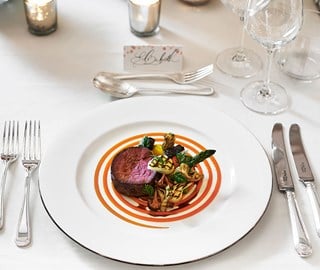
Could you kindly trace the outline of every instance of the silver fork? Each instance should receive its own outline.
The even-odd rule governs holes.
[[[4,222],[4,204],[5,186],[7,174],[10,165],[18,158],[19,146],[19,121],[5,121],[4,125],[3,136],[3,143],[2,147],[1,158],[4,163],[4,168],[1,180],[0,189],[0,229],[2,229]]]
[[[96,81],[103,81],[104,76],[112,76],[117,79],[129,79],[152,78],[164,78],[172,80],[177,83],[180,84],[190,84],[199,80],[209,75],[213,72],[213,65],[211,64],[193,71],[181,73],[142,73],[138,74],[130,73],[118,73],[104,72],[100,72],[95,76],[93,80]]]
[[[20,213],[18,224],[16,239],[15,241],[17,246],[27,246],[31,241],[31,230],[30,225],[29,206],[29,202],[30,184],[34,170],[40,165],[41,159],[41,148],[40,125],[40,121],[26,121],[24,128],[23,144],[22,159],[22,164],[26,170],[26,174],[24,191],[24,195],[23,204]]]

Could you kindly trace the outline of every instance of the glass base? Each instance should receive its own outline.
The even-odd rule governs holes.
[[[306,81],[312,81],[320,78],[320,62],[319,58],[316,54],[312,55],[308,55],[308,54],[302,51],[293,51],[289,53],[285,53],[281,54],[277,62],[284,73],[293,78]]]
[[[274,82],[270,82],[269,87],[270,91],[263,90],[265,85],[263,81],[257,81],[249,84],[242,89],[240,96],[242,103],[249,109],[255,112],[263,114],[276,114],[281,112],[287,109],[289,103],[287,94],[284,88],[280,85]]]
[[[262,68],[262,62],[260,58],[254,51],[245,48],[241,48],[230,48],[223,51],[218,55],[216,60],[216,64],[220,71],[225,73],[234,77],[244,78],[248,78],[253,76],[257,74]]]
[[[156,34],[160,31],[160,27],[158,27],[154,30],[149,32],[141,32],[137,31],[131,27],[130,28],[131,32],[137,36],[140,37],[147,37],[152,36]]]
[[[194,6],[198,6],[206,4],[210,1],[208,0],[179,0],[187,4]]]
[[[46,28],[41,28],[37,27],[37,28],[30,26],[29,25],[28,30],[31,34],[39,36],[43,36],[48,35],[56,31],[57,29],[57,24],[53,25],[51,28],[45,29]]]

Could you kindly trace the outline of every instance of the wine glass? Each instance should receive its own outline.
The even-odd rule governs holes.
[[[259,56],[253,51],[244,47],[245,28],[242,25],[242,31],[241,35],[240,46],[226,49],[217,55],[216,64],[219,69],[226,74],[241,78],[248,78],[253,76],[262,69],[262,62]],[[240,17],[240,21],[243,23],[244,22],[247,10],[248,0],[220,0],[224,5],[229,8]],[[258,7],[263,4],[267,0],[259,0],[255,2]]]
[[[248,9],[254,12],[249,12],[245,23],[246,29],[255,41],[260,43],[267,51],[267,67],[266,76],[264,81],[258,81],[250,83],[241,90],[241,100],[246,107],[256,112],[266,114],[275,114],[285,110],[288,106],[288,97],[285,89],[280,85],[270,80],[271,67],[274,54],[276,50],[293,40],[299,32],[303,21],[303,0],[270,0],[258,10],[255,9],[255,3],[260,0],[249,0]]]

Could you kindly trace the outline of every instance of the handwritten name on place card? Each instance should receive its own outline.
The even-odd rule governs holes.
[[[124,46],[124,70],[150,71],[157,71],[166,72],[181,71],[183,59],[182,46],[155,45],[142,45],[136,46],[130,45],[132,46]]]

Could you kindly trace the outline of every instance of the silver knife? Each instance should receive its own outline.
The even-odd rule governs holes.
[[[292,179],[288,161],[286,152],[285,148],[285,144],[283,134],[283,129],[282,124],[276,123],[273,128],[272,133],[272,155],[273,163],[275,171],[275,175],[278,186],[278,190],[286,194],[289,209],[289,213],[291,224],[294,246],[298,254],[302,257],[306,257],[312,255],[312,249],[310,241],[295,197],[294,186]]]
[[[312,212],[317,234],[320,238],[320,200],[316,190],[316,187],[314,183],[314,178],[308,161],[305,152],[301,137],[299,125],[295,124],[290,126],[289,136],[291,149],[296,167],[299,178],[299,180],[303,183],[306,188],[307,193],[310,201]]]

